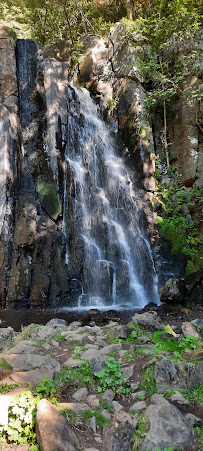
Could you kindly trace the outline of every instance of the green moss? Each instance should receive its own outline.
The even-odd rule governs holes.
[[[39,177],[36,184],[37,193],[38,193],[42,206],[49,215],[51,217],[56,220],[61,211],[61,206],[57,193],[57,189],[55,184],[53,183],[47,183],[42,181],[40,177]]]

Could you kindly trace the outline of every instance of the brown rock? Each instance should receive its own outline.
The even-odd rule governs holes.
[[[41,451],[50,451],[54,450],[61,451],[75,451],[79,443],[78,439],[76,435],[71,429],[67,421],[61,414],[60,410],[46,399],[42,399],[37,405],[36,420],[36,429],[37,441],[39,445]]]

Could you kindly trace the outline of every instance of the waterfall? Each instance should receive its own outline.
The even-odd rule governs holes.
[[[68,92],[68,115],[64,161],[64,192],[63,213],[69,258],[68,263],[70,271],[81,282],[81,295],[79,296],[77,308],[83,309],[93,307],[101,308],[110,307],[114,308],[125,305],[131,308],[141,308],[151,301],[158,302],[157,279],[150,246],[140,226],[140,215],[136,200],[136,195],[126,167],[121,157],[117,155],[117,143],[104,122],[99,117],[98,109],[87,90],[69,85]]]

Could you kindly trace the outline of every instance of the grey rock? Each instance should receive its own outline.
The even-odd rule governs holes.
[[[30,331],[30,336],[32,340],[46,340],[52,338],[56,335],[56,330],[55,332],[54,328],[46,326],[38,326]]]
[[[108,335],[108,337],[112,340],[113,340],[118,337],[118,338],[122,338],[125,339],[127,337],[126,328],[125,326],[121,325],[117,326],[113,328],[112,328]]]
[[[113,400],[115,396],[115,392],[113,390],[109,389],[108,389],[103,393],[102,398],[106,403],[111,403]]]
[[[183,296],[182,281],[179,279],[174,279],[172,278],[168,280],[167,281],[164,286],[161,293],[160,300],[163,302],[181,302],[183,298]]]
[[[98,449],[94,448],[84,448],[84,451],[100,451]]]
[[[32,354],[12,354],[8,355],[3,355],[4,360],[12,366],[14,372],[15,371],[28,371],[34,369],[43,367],[48,365],[54,368],[54,373],[57,374],[60,372],[60,364],[54,359],[40,355]]]
[[[58,348],[59,348],[60,345],[59,342],[55,341],[57,340],[52,339],[50,343],[54,346]]]
[[[79,321],[73,321],[75,322],[71,322],[68,326],[68,330],[73,330],[77,329],[77,328],[82,326],[82,323]]]
[[[145,401],[139,401],[135,403],[131,406],[130,410],[134,410],[136,412],[142,411],[142,410],[146,409],[147,406]]]
[[[22,385],[26,385],[27,384],[32,387],[35,388],[41,381],[43,379],[47,376],[51,379],[53,379],[55,372],[54,368],[50,365],[46,365],[46,366],[28,371],[16,372],[12,373],[11,378],[13,382],[18,383]]]
[[[131,398],[134,400],[142,400],[146,398],[146,391],[144,390],[140,391],[134,393],[131,393]]]
[[[157,390],[159,393],[163,393],[167,390],[184,390],[188,388],[193,388],[203,383],[203,362],[198,366],[191,364],[179,364],[170,360],[164,360],[164,359],[156,364],[154,373]]]
[[[72,398],[76,401],[81,401],[85,400],[88,394],[88,391],[86,387],[83,387],[79,389],[73,394]]]
[[[94,374],[102,370],[105,366],[105,362],[107,358],[106,355],[100,355],[96,358],[93,358],[93,359],[89,361],[89,363],[92,369]]]
[[[191,323],[196,327],[202,327],[203,329],[203,318],[198,318],[191,321]]]
[[[14,329],[12,327],[9,327],[5,328],[0,328],[0,346],[2,346],[6,339],[7,340],[9,338],[14,338]]]
[[[35,354],[37,353],[37,349],[36,346],[33,346],[33,341],[23,340],[14,347],[6,351],[6,353],[7,355],[12,354]]]
[[[67,421],[61,414],[60,410],[46,399],[42,399],[37,405],[36,420],[36,431],[37,441],[39,446],[42,451],[48,451],[52,450],[63,451],[74,451],[79,444],[78,439],[76,435],[71,429]]]
[[[195,337],[196,338],[201,338],[200,334],[199,334],[194,326],[191,322],[183,322],[182,325],[182,329],[183,333],[186,337],[186,335],[191,335]]]
[[[114,409],[115,412],[116,410],[116,412],[121,410],[122,408],[123,410],[123,406],[119,403],[116,401],[112,401],[112,405]]]
[[[198,451],[198,445],[195,433],[192,427],[190,427],[188,422],[179,411],[176,407],[172,405],[164,398],[160,401],[161,396],[152,397],[155,404],[148,406],[144,413],[144,417],[149,418],[150,429],[139,450],[144,450],[149,449],[153,451],[159,449],[164,450],[164,448],[172,447],[172,449],[183,449],[186,451]]]
[[[91,360],[98,357],[98,350],[96,349],[90,349],[92,348],[89,349],[83,353],[82,353],[81,357],[82,359],[90,361]]]
[[[172,402],[176,402],[181,405],[188,405],[190,404],[188,400],[184,398],[184,396],[180,393],[177,393],[173,394],[173,395],[169,397],[169,400]]]
[[[131,365],[127,366],[122,366],[121,368],[124,375],[127,379],[131,379],[134,373],[135,365]]]
[[[75,368],[79,366],[86,361],[83,360],[73,359],[71,356],[68,360],[63,363],[63,365],[64,367]]]
[[[191,426],[201,426],[203,424],[203,420],[200,418],[190,413],[189,413],[185,415],[185,417]]]
[[[163,326],[159,323],[160,320],[156,312],[151,312],[153,313],[145,312],[147,313],[140,314],[136,313],[132,318],[132,320],[136,325],[138,324],[143,326],[148,330],[152,331],[159,330],[164,330]]]
[[[91,418],[90,425],[94,433],[98,432],[97,431],[97,428],[96,417],[94,416],[92,417]]]
[[[52,319],[46,323],[46,326],[56,328],[58,328],[62,330],[67,328],[67,324],[66,320],[57,318],[54,318]]]
[[[111,416],[109,412],[105,409],[103,409],[102,412],[101,412],[105,419],[110,420],[111,420]]]
[[[85,403],[81,403],[77,402],[79,403],[60,403],[60,407],[62,410],[65,409],[69,409],[73,411],[78,415],[82,414],[84,411],[89,410],[90,410],[90,407]]]
[[[131,451],[133,442],[133,430],[137,427],[138,421],[136,418],[132,418],[129,413],[123,412],[115,412],[111,425],[106,430],[104,434],[103,447],[103,451]]]
[[[107,346],[106,346],[102,349],[100,351],[100,355],[109,355],[112,351],[116,350],[120,350],[121,348],[121,344],[119,343],[117,344],[111,344]]]
[[[90,395],[87,397],[87,401],[88,405],[89,405],[93,408],[95,408],[99,406],[99,400],[96,395]]]
[[[135,392],[138,388],[140,383],[138,382],[136,383],[131,383],[130,386],[130,390],[131,392]]]

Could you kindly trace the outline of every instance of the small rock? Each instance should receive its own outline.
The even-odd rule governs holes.
[[[151,341],[149,337],[147,336],[139,336],[139,341],[143,342],[144,343],[150,342]]]
[[[94,416],[92,417],[91,418],[90,425],[94,433],[98,432],[97,431],[97,428],[96,417]]]
[[[131,383],[130,386],[130,390],[131,392],[135,392],[138,388],[140,383],[138,382],[136,383]]]
[[[142,400],[146,398],[146,391],[144,390],[140,391],[139,391],[131,394],[131,398],[134,400]]]
[[[118,353],[119,359],[123,359],[126,353],[126,350],[123,350],[119,351],[119,355]]]
[[[88,394],[88,391],[86,387],[85,387],[78,389],[72,396],[72,398],[76,401],[80,401],[85,400]]]
[[[91,360],[89,360],[89,363],[92,369],[94,374],[102,370],[105,366],[105,362],[107,358],[106,355],[99,355],[96,359],[96,357]]]
[[[57,340],[52,339],[51,342],[52,345],[58,348],[59,348],[60,345],[59,342],[55,341]]]
[[[86,351],[81,354],[82,359],[90,361],[91,360],[98,357],[98,351],[97,349],[93,349],[91,348]]]
[[[142,410],[146,409],[147,406],[145,401],[140,401],[135,403],[131,406],[130,410],[134,410],[136,412],[142,411]]]
[[[190,413],[189,413],[185,415],[185,417],[191,426],[201,426],[203,424],[203,420],[200,418]]]
[[[196,329],[191,322],[184,322],[182,325],[182,329],[183,333],[186,337],[186,335],[191,335],[195,337],[196,338],[201,338],[200,334],[198,333]]]
[[[115,396],[115,392],[113,390],[109,389],[108,389],[103,393],[102,398],[106,403],[111,403],[113,400]]]
[[[84,411],[89,410],[90,410],[89,406],[85,403],[60,403],[60,407],[62,410],[65,409],[69,409],[73,411],[78,415],[82,414]]]
[[[119,343],[117,344],[111,344],[107,346],[106,346],[102,349],[100,351],[100,355],[109,355],[112,351],[116,350],[120,350],[121,348],[121,344]]]
[[[82,360],[74,359],[71,357],[65,362],[64,363],[63,365],[64,367],[75,368],[77,367],[86,361]]]
[[[0,346],[2,346],[5,340],[8,340],[9,336],[12,340],[14,337],[14,329],[10,327],[6,327],[8,328],[0,328]]]
[[[45,343],[41,346],[46,350],[49,350],[51,346],[47,343]]]
[[[84,451],[100,451],[98,449],[94,448],[85,448]]]
[[[191,321],[191,322],[195,327],[199,327],[203,328],[203,318],[198,318]]]
[[[117,412],[121,410],[122,408],[123,410],[123,406],[119,403],[116,401],[112,401],[112,404],[115,412]]]
[[[85,448],[84,451],[100,451],[98,449],[94,448]]]
[[[76,435],[72,430],[67,421],[61,414],[60,410],[56,406],[52,404],[46,399],[41,399],[37,405],[36,420],[36,429],[37,441],[39,446],[41,450],[46,451],[50,451],[51,449],[67,451],[74,451],[77,447],[80,444]]]
[[[184,405],[188,405],[190,404],[188,400],[184,398],[184,396],[180,393],[176,393],[171,396],[169,398],[170,401],[174,402],[174,401],[180,404]]]
[[[69,330],[73,330],[77,329],[77,328],[82,326],[82,323],[79,321],[73,321],[75,322],[71,322],[68,326],[67,329]]]
[[[90,395],[89,397],[88,395],[87,402],[92,408],[95,408],[99,406],[99,400],[96,395]]]
[[[118,337],[119,338],[123,338],[124,340],[127,336],[126,329],[126,327],[122,325],[118,325],[120,326],[117,326],[111,329],[108,335],[108,337],[112,340],[113,340]]]
[[[96,442],[101,444],[102,442],[102,438],[100,434],[96,434],[95,433],[94,438]]]
[[[124,375],[124,377],[128,378],[126,379],[131,379],[134,373],[134,371],[135,365],[132,365],[124,367],[122,366],[121,368]]]
[[[154,355],[154,351],[150,349],[145,349],[147,348],[143,349],[143,355],[149,356]]]
[[[109,412],[105,409],[103,409],[102,412],[101,412],[105,419],[110,420],[111,420],[111,416]]]
[[[56,328],[62,329],[61,330],[65,328],[66,330],[67,324],[66,320],[57,318],[54,318],[52,319],[46,323],[46,326]]]

